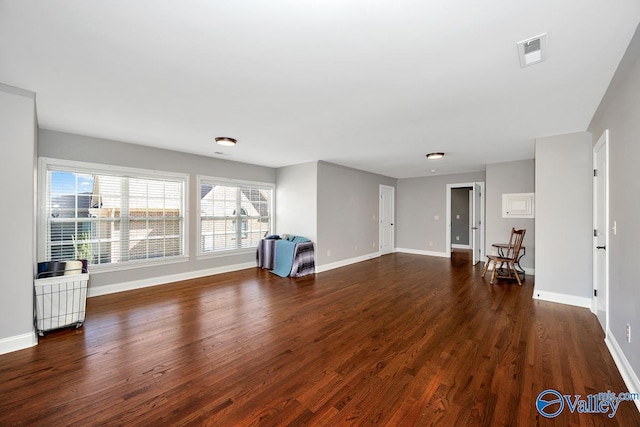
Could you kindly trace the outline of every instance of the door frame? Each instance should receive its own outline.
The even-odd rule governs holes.
[[[605,340],[608,336],[609,324],[609,245],[610,239],[609,222],[609,131],[607,128],[593,147],[593,170],[597,169],[598,155],[604,156],[605,170],[603,174],[598,173],[597,178],[594,173],[593,196],[593,227],[594,231],[598,229],[598,207],[599,200],[598,195],[596,178],[604,180],[604,231],[605,248],[604,273],[604,284],[598,283],[598,249],[596,249],[597,241],[597,236],[593,237],[593,289],[591,311],[595,314],[602,326],[605,334]],[[604,326],[598,316],[598,303],[600,300],[604,306]],[[597,298],[596,295],[597,290],[600,294]]]
[[[378,251],[380,255],[384,255],[389,253],[393,253],[395,249],[395,187],[381,184],[379,186],[379,232],[378,240],[379,239],[378,247]],[[390,238],[391,242],[391,250],[383,252],[382,248],[383,234],[384,233],[382,221],[382,213],[383,209],[382,196],[383,189],[386,190],[390,190],[391,225],[390,230],[391,234]]]
[[[451,229],[452,225],[451,200],[451,193],[454,188],[474,187],[476,184],[480,186],[480,202],[481,200],[480,213],[481,216],[480,221],[481,225],[480,230],[480,248],[479,260],[483,260],[485,252],[485,229],[486,225],[485,220],[485,182],[469,182],[463,183],[447,184],[446,199],[446,221],[445,225],[446,235],[446,246],[445,251],[446,257],[451,258]],[[472,236],[470,232],[470,238],[471,244],[473,247]]]
[[[473,249],[472,235],[471,232],[473,225],[473,202],[474,192],[472,188],[468,193],[468,214],[469,224],[468,226],[470,231],[468,249]]]
[[[451,237],[451,247],[454,249],[464,249],[469,250],[473,248],[472,236],[473,208],[473,192],[471,188],[467,193],[468,201],[467,211],[468,219],[468,239],[467,244],[460,244],[455,241],[453,235]],[[451,224],[453,224],[453,211],[452,214],[452,220]],[[450,231],[453,232],[453,228],[451,225]],[[452,191],[455,189],[453,187]]]

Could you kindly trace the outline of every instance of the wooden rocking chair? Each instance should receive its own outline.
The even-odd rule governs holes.
[[[494,264],[490,280],[490,284],[493,284],[496,277],[504,279],[516,279],[520,287],[522,284],[519,273],[515,266],[519,259],[523,239],[527,229],[516,230],[512,228],[510,239],[506,250],[496,255],[487,255],[487,260],[481,277],[484,277],[492,261]],[[506,269],[502,267],[506,265]]]

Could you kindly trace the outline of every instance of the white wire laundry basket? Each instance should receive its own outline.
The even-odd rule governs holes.
[[[85,319],[86,307],[87,285],[89,277],[88,273],[34,279],[35,315],[36,330],[40,336],[44,336],[44,332],[74,325],[78,328],[82,325]]]

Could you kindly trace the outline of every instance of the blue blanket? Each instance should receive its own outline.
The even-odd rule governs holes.
[[[294,251],[296,243],[290,241],[284,240],[277,240],[276,245],[275,264],[274,268],[271,272],[281,277],[287,277],[291,273],[293,262],[294,255]]]
[[[285,240],[295,243],[303,243],[310,242],[310,240],[304,237],[300,236],[293,235],[289,235]]]

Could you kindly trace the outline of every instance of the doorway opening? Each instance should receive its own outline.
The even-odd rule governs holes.
[[[458,265],[470,264],[473,260],[472,231],[473,223],[472,219],[473,205],[473,186],[454,188],[451,189],[451,225],[450,229],[451,253],[451,259],[453,264]]]
[[[471,235],[472,221],[472,210],[473,196],[472,187],[451,188],[451,210],[452,220],[450,230],[450,237],[452,250],[457,249],[461,249],[468,250],[472,249]]]
[[[593,253],[593,296],[591,309],[596,315],[606,337],[608,337],[609,331],[608,327],[609,321],[609,303],[608,299],[609,287],[609,257],[607,251],[609,243],[609,190],[608,186],[609,172],[608,160],[609,138],[609,133],[606,129],[593,149],[594,180],[593,193],[593,225],[594,233],[593,242],[594,246]],[[615,221],[613,228],[615,235],[616,231]]]
[[[447,256],[451,259],[453,251],[465,251],[474,266],[484,258],[484,209],[485,203],[484,182],[472,182],[470,183],[447,184],[446,217],[446,246]],[[464,259],[464,254],[456,254],[456,258]]]

